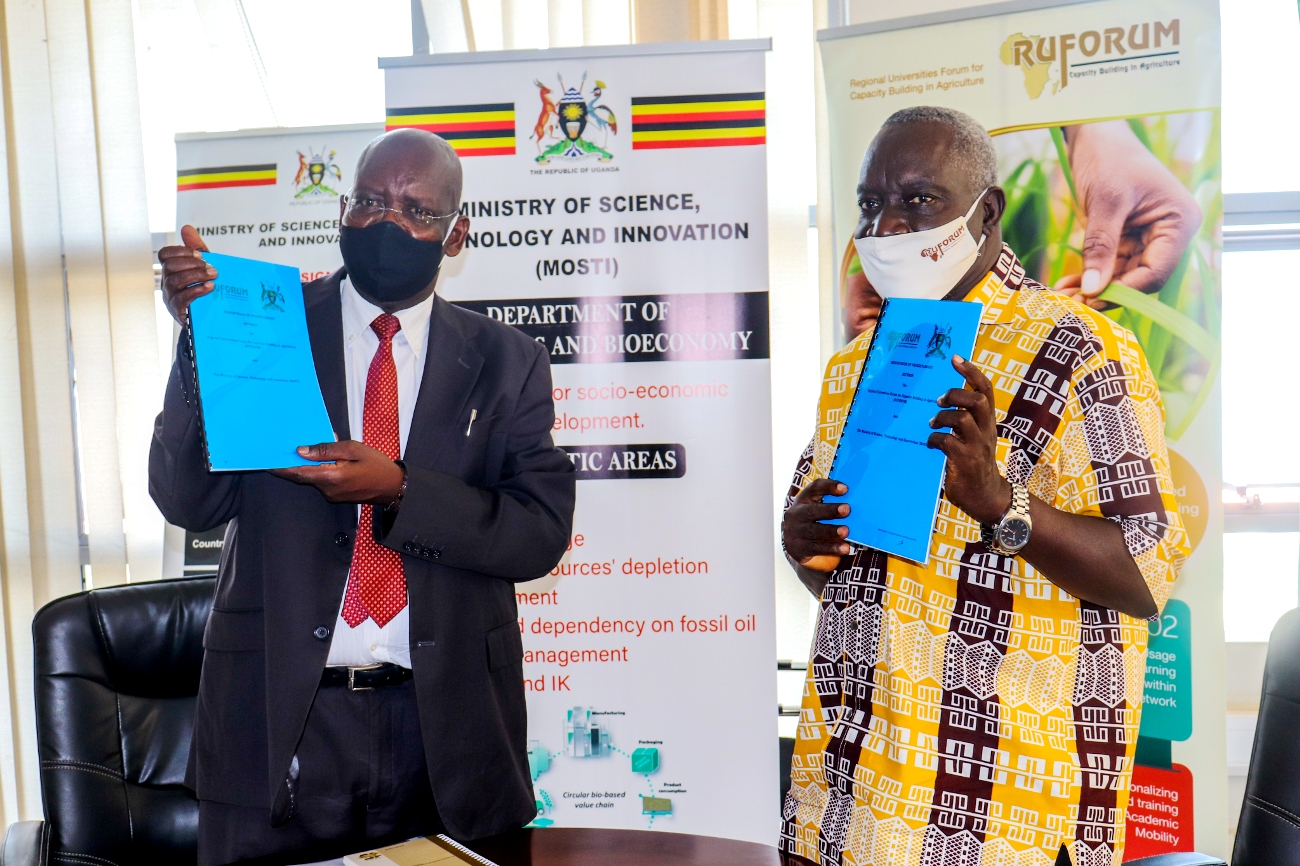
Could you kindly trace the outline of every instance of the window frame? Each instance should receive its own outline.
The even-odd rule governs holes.
[[[1300,191],[1232,193],[1224,195],[1223,238],[1223,252],[1257,252],[1300,249]],[[1257,490],[1270,487],[1292,487],[1296,485],[1248,484],[1234,488],[1243,501],[1224,503],[1224,533],[1260,532],[1300,532],[1300,502],[1262,502]]]

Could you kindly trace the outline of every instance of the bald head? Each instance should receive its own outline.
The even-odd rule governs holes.
[[[463,172],[457,154],[444,139],[424,131],[406,128],[389,132],[371,141],[358,160],[354,182],[349,196],[340,196],[340,244],[346,266],[358,276],[352,283],[364,299],[391,313],[422,302],[434,292],[442,256],[456,256],[463,247],[469,228],[469,218],[459,214]],[[378,262],[373,244],[387,232],[388,243],[394,242],[393,225],[415,241],[439,246],[406,246],[407,252],[418,248],[418,255],[406,256],[408,264],[425,256],[433,270],[426,287],[414,294],[387,297],[380,290],[384,280],[374,274],[394,267]],[[391,277],[405,291],[410,273]],[[363,285],[360,275],[369,271],[372,285]]]
[[[997,155],[990,135],[972,116],[954,109],[935,106],[914,106],[897,111],[883,123],[878,137],[888,132],[912,139],[933,138],[935,132],[942,128],[946,142],[946,158],[952,160],[964,175],[968,177],[972,186],[981,190],[997,185]]]
[[[405,128],[390,131],[376,138],[366,146],[357,162],[354,189],[379,192],[397,188],[421,191],[424,196],[433,195],[438,213],[450,213],[459,209],[462,191],[463,176],[460,161],[454,149],[443,138],[423,130]]]

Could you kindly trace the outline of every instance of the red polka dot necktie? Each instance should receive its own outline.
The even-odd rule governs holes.
[[[361,509],[352,562],[341,617],[354,629],[369,617],[382,628],[407,605],[407,588],[401,555],[376,543],[372,530],[373,506],[365,503]],[[395,316],[385,313],[378,316],[369,326],[379,336],[380,343],[369,368],[365,392],[363,418],[363,442],[396,461],[400,455],[400,437],[397,377],[392,351],[392,339],[402,326]]]

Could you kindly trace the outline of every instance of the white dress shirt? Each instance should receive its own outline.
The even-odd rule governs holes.
[[[367,378],[372,360],[379,346],[379,338],[369,325],[384,311],[363,299],[345,276],[341,283],[342,318],[350,435],[355,441],[363,440],[364,402]],[[382,628],[369,618],[353,629],[340,614],[336,621],[327,664],[358,666],[389,661],[410,668],[409,629],[409,604]],[[422,302],[394,314],[402,327],[392,339],[392,350],[397,375],[400,447],[404,455],[424,368],[434,295]],[[370,531],[369,527],[358,526],[358,532]]]

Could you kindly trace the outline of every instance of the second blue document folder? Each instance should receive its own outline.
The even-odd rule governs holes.
[[[978,303],[897,298],[885,303],[846,419],[829,477],[850,488],[844,497],[826,497],[826,501],[849,502],[852,513],[842,521],[849,527],[848,541],[924,564],[928,561],[929,545],[945,469],[945,454],[928,448],[929,422],[940,409],[935,401],[949,389],[964,387],[964,377],[952,367],[952,354],[970,358],[984,306]]]

